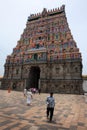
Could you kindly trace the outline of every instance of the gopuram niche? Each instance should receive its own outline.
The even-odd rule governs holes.
[[[25,88],[34,88],[41,89],[41,92],[49,92],[53,91],[55,93],[60,93],[79,94],[83,94],[82,83],[82,61],[81,54],[79,51],[79,47],[78,49],[76,43],[74,40],[69,27],[65,11],[65,6],[63,5],[59,8],[57,8],[49,11],[45,7],[42,12],[37,14],[31,14],[28,18],[25,29],[24,30],[15,48],[13,48],[13,51],[11,55],[7,56],[6,62],[4,68],[5,66],[4,78],[3,76],[2,87],[5,89],[9,86],[14,89],[18,90],[22,90]]]

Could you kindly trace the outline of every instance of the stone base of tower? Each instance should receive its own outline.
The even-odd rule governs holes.
[[[51,92],[63,94],[83,94],[82,84],[82,80],[51,80],[43,79],[45,80],[41,80],[41,91],[47,93]]]
[[[58,61],[60,60],[53,62],[35,62],[23,64],[16,64],[18,65],[12,64],[8,65],[7,63],[5,66],[5,71],[6,69],[4,76],[2,80],[2,87],[3,89],[7,89],[8,87],[12,87],[11,88],[19,91],[23,91],[24,88],[35,88],[37,89],[41,88],[41,92],[48,93],[52,91],[55,93],[75,94],[83,94],[82,83],[83,83],[82,76],[82,65],[81,60],[77,59],[79,60],[64,60]],[[10,70],[10,74],[9,72]]]
[[[49,93],[51,92],[63,94],[84,94],[83,92],[82,85],[83,81],[81,80],[75,79],[77,80],[72,80],[66,79],[68,80],[60,79],[62,80],[57,79],[59,80],[55,79],[57,80],[53,79],[52,80],[48,79],[40,79],[40,84],[41,92],[44,93]],[[9,86],[12,90],[23,91],[24,87],[25,89],[26,83],[26,79],[18,80],[17,79],[15,80],[3,79],[2,82],[2,89],[8,89]]]

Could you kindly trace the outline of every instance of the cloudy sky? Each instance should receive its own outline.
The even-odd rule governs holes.
[[[52,8],[57,8],[65,4],[65,9],[68,22],[70,28],[72,33],[73,37],[77,44],[77,46],[82,54],[83,72],[84,75],[87,75],[87,45],[86,47],[87,42],[86,37],[87,39],[87,0],[0,0],[0,76],[3,76],[4,72],[4,66],[7,55],[10,55],[12,52],[14,47],[16,47],[17,43],[17,42],[20,38],[21,34],[22,34],[24,29],[26,26],[27,19],[30,14],[34,14],[40,12],[42,12],[43,8],[47,8],[47,10],[54,9]]]

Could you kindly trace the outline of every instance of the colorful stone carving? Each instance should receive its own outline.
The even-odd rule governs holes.
[[[20,39],[17,43],[16,47],[13,50],[13,51],[12,55],[11,55],[7,57],[6,62],[7,63],[17,63],[17,62],[21,63],[21,61],[26,62],[30,62],[28,61],[35,60],[33,55],[37,54],[37,61],[44,60],[50,60],[50,56],[51,58],[51,60],[66,59],[77,59],[81,58],[81,55],[78,48],[77,47],[75,42],[72,37],[70,30],[68,26],[67,20],[65,14],[65,9],[64,5],[59,9],[54,9],[50,11],[47,11],[45,8],[42,12],[42,13],[30,15],[30,17],[28,17],[28,20],[25,28],[23,34],[22,34]],[[12,57],[13,54],[16,57]],[[25,60],[22,60],[22,56],[23,58]]]

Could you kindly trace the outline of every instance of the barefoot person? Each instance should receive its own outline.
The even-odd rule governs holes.
[[[24,95],[25,96],[26,96],[27,90],[28,89],[24,88],[24,93],[23,91]]]
[[[32,92],[29,90],[28,89],[26,95],[27,101],[27,105],[31,105],[31,101],[33,97]]]

